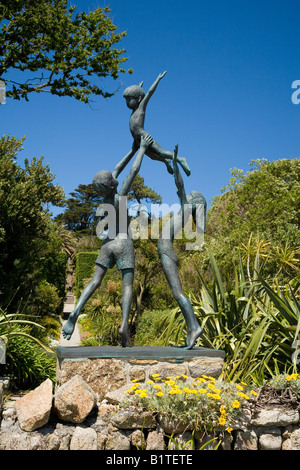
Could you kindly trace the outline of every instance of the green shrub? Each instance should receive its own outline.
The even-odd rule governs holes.
[[[135,341],[134,341],[136,346],[160,346],[164,345],[164,339],[162,336],[163,330],[163,326],[168,324],[172,310],[166,309],[167,310],[144,311],[141,316],[136,330]],[[172,341],[172,337],[169,337],[170,341]]]
[[[8,341],[6,353],[6,364],[0,366],[1,375],[8,376],[11,380],[12,388],[25,390],[32,389],[36,387],[49,377],[54,383],[56,379],[56,355],[48,353],[37,344],[27,337],[21,336],[13,336]]]
[[[74,288],[76,296],[78,299],[85,285],[85,280],[91,278],[93,275],[95,264],[98,254],[98,252],[79,252],[76,256],[75,284]]]

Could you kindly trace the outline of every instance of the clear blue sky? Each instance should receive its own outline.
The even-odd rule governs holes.
[[[117,47],[126,49],[128,60],[125,65],[134,69],[133,75],[123,74],[118,81],[104,80],[102,85],[110,91],[118,87],[117,95],[107,100],[97,98],[91,107],[68,97],[60,98],[46,94],[31,95],[29,102],[9,100],[1,107],[2,133],[27,138],[19,158],[20,164],[27,158],[44,155],[44,162],[49,164],[52,172],[56,175],[55,182],[63,187],[67,196],[80,184],[90,184],[95,173],[102,169],[112,169],[131,147],[132,141],[128,126],[130,111],[126,106],[122,94],[126,86],[144,81],[144,89],[148,88],[160,72],[168,71],[148,105],[145,128],[164,148],[172,150],[178,142],[180,155],[187,157],[192,173],[190,177],[184,176],[187,194],[193,190],[201,191],[209,203],[229,181],[231,168],[242,168],[247,172],[251,159],[264,158],[271,160],[290,157],[300,158],[300,106],[292,103],[292,82],[300,79],[300,0],[191,0],[187,2],[176,0],[113,0],[107,1],[73,0],[73,4],[86,11],[107,5],[111,8],[110,16],[120,32],[126,30],[128,35]],[[146,183],[163,196],[163,202],[171,205],[177,202],[174,182],[162,163],[153,161],[145,157],[141,171]],[[128,166],[120,176],[121,182],[129,170]]]

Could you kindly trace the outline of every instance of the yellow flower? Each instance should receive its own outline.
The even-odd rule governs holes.
[[[241,386],[237,384],[236,387],[237,389],[241,391],[245,389]]]
[[[206,383],[207,381],[203,378],[197,378],[196,380],[201,383]]]
[[[246,386],[247,384],[245,382],[241,382],[242,385]]]
[[[240,407],[240,402],[238,400],[234,400],[232,404],[232,407],[237,409],[238,408]]]
[[[213,398],[214,396],[214,394],[209,392],[208,394],[207,392],[207,395],[208,397]]]
[[[220,394],[221,392],[221,390],[216,388],[214,390],[215,393]]]
[[[186,379],[189,377],[185,375],[183,374],[182,373],[182,377]]]
[[[220,408],[220,412],[223,416],[224,415],[226,414],[226,410],[224,406],[222,405]]]
[[[226,420],[224,416],[221,416],[219,419],[219,424],[221,425],[225,425],[226,424]]]
[[[156,384],[152,386],[154,387],[153,388],[157,389],[161,389],[161,385],[160,384]]]
[[[227,432],[230,433],[232,432],[233,428],[228,426],[226,429]]]
[[[131,381],[133,383],[138,382],[138,379],[135,379]]]
[[[160,396],[164,396],[164,393],[161,391],[160,390],[157,394],[157,396],[162,397]]]
[[[151,380],[147,381],[147,384],[151,384],[155,383]]]
[[[206,390],[202,388],[198,390],[198,393],[204,394],[202,393],[207,393],[207,390]]]
[[[220,400],[221,398],[222,397],[218,394],[213,394],[213,398],[217,400]]]
[[[175,382],[172,380],[168,380],[170,381],[165,381],[166,386],[167,385],[171,385],[169,386],[175,385]]]
[[[176,392],[175,393],[179,395],[183,393],[182,390],[178,389],[174,391]]]
[[[249,399],[249,396],[241,392],[237,392],[237,395],[241,397],[242,398],[243,398],[247,400]]]
[[[174,379],[174,377],[173,376],[172,376],[165,377],[169,380]]]
[[[209,383],[208,386],[209,389],[214,390],[215,386],[214,388],[214,385]]]
[[[160,375],[158,374],[152,374],[152,376],[155,380],[156,379],[160,378]]]
[[[132,385],[130,388],[130,390],[135,390],[137,387],[137,385]]]
[[[251,391],[250,393],[255,396],[258,396],[258,393],[256,391],[252,390]]]
[[[295,374],[292,374],[288,376],[285,378],[287,381],[296,380],[297,378],[297,374],[293,373]]]
[[[147,392],[145,391],[143,391],[140,395],[141,398],[147,397]]]

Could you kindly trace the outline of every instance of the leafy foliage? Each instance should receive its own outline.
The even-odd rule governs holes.
[[[70,194],[72,197],[66,200],[65,204],[66,208],[64,212],[56,216],[55,220],[64,226],[68,230],[81,235],[94,234],[96,233],[96,226],[97,222],[96,213],[96,209],[103,200],[103,199],[95,190],[92,184],[84,185],[86,184],[81,184]]]
[[[54,175],[51,173],[48,165],[43,166],[43,157],[34,159],[30,162],[26,158],[24,168],[18,165],[15,159],[17,154],[20,150],[24,139],[20,140],[14,137],[4,136],[0,138],[0,203],[1,207],[0,218],[0,289],[1,293],[0,300],[0,305],[4,305],[18,294],[19,297],[27,298],[29,293],[34,290],[42,273],[43,256],[46,256],[49,249],[49,244],[53,238],[51,231],[51,214],[48,209],[48,205],[62,205],[64,197],[62,188],[53,184]]]
[[[49,92],[54,95],[61,96],[71,96],[78,100],[88,103],[91,95],[100,95],[106,98],[113,94],[104,91],[99,85],[100,80],[106,77],[118,78],[119,74],[126,71],[119,66],[128,59],[123,57],[124,49],[119,50],[114,47],[125,36],[127,32],[115,33],[116,28],[108,16],[109,8],[98,8],[87,14],[83,12],[75,14],[76,6],[68,7],[68,0],[46,0],[42,2],[38,0],[7,0],[0,3],[1,32],[0,37],[0,75],[7,85],[11,85],[7,91],[7,96],[16,99],[24,98],[28,100],[29,92]],[[18,71],[18,76],[13,79],[9,78],[11,70]],[[21,72],[28,72],[25,80]]]
[[[287,256],[292,260],[292,250],[299,250],[300,242],[299,225],[300,175],[300,159],[282,159],[271,162],[264,160],[251,161],[251,170],[246,173],[237,169],[232,170],[232,177],[228,186],[223,189],[223,194],[214,198],[212,206],[207,215],[207,230],[206,243],[214,253],[220,268],[223,273],[231,271],[233,266],[239,260],[239,248],[253,234],[252,242],[266,240],[274,251],[278,250],[277,262],[273,256],[273,265],[269,264],[270,271],[274,278],[280,266],[280,260]],[[289,272],[289,265],[285,262],[285,269],[280,270],[283,278],[287,279],[295,274]],[[204,255],[202,262],[208,262]],[[253,242],[251,248],[256,252]]]

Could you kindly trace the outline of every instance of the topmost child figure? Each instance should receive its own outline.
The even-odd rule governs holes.
[[[134,140],[132,147],[130,151],[117,166],[118,175],[119,174],[139,148],[140,144],[141,136],[149,134],[144,129],[145,114],[147,105],[151,97],[155,91],[160,81],[165,75],[166,71],[161,74],[160,73],[146,94],[142,87],[143,82],[139,85],[133,85],[126,88],[123,94],[129,109],[132,109],[132,113],[129,121],[130,130]],[[173,157],[173,152],[165,150],[156,142],[153,139],[153,142],[146,151],[146,155],[152,159],[161,161],[165,163],[169,173],[173,174],[173,169],[171,164]],[[190,175],[190,170],[185,158],[177,157],[177,161],[188,176]]]

